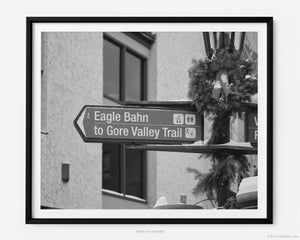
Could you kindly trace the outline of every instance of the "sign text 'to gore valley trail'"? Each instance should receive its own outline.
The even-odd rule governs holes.
[[[85,142],[103,142],[107,141],[126,142],[176,143],[183,142],[193,142],[201,140],[201,114],[193,111],[189,111],[169,109],[141,108],[106,106],[85,106],[76,118],[74,122],[76,128]]]

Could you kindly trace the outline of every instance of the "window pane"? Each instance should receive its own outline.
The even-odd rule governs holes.
[[[128,52],[126,52],[125,59],[125,100],[137,100],[137,101],[141,100],[141,74],[142,60]]]
[[[103,144],[103,161],[102,165],[103,181],[103,188],[105,189],[112,190],[118,192],[120,192],[120,145],[118,144]]]
[[[104,94],[108,95],[114,98],[119,100],[120,78],[120,55],[121,51],[119,47],[112,43],[104,39],[104,67],[103,65],[104,71]]]
[[[134,150],[127,150],[126,153],[126,194],[128,195],[132,195],[141,198],[143,198],[143,164],[142,151]]]

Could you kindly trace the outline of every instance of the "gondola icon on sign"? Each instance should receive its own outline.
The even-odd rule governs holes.
[[[196,138],[196,129],[194,128],[185,128],[185,137],[188,138]]]
[[[183,125],[184,123],[184,114],[173,114],[173,124],[179,125]]]

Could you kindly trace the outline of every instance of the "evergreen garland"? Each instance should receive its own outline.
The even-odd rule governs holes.
[[[212,133],[208,143],[213,144],[222,143],[221,136],[228,126],[226,125],[227,121],[234,112],[238,112],[244,104],[251,101],[251,96],[257,93],[257,77],[252,74],[254,63],[248,59],[244,59],[240,58],[240,52],[227,46],[221,49],[215,50],[211,59],[207,58],[203,60],[192,60],[192,66],[189,70],[189,92],[188,96],[192,99],[192,103],[199,112],[208,114],[209,118],[213,121],[212,128]],[[193,173],[198,182],[193,190],[193,194],[197,195],[202,193],[206,193],[208,198],[213,199],[215,195],[219,206],[224,205],[224,208],[237,208],[235,194],[230,191],[230,186],[234,179],[235,173],[237,173],[240,181],[242,178],[247,177],[248,166],[247,159],[244,155],[236,156],[220,156],[216,152],[211,156],[217,161],[213,163],[213,167],[209,173],[203,174],[195,169],[187,168],[188,172]],[[223,88],[221,88],[220,97],[216,100],[213,96],[213,91],[217,80],[218,69],[226,69],[229,93],[227,97]],[[237,170],[235,166],[239,166]]]
[[[192,66],[189,70],[189,76],[190,80],[189,85],[189,92],[188,96],[192,99],[192,103],[199,112],[207,113],[213,121],[212,132],[212,136],[209,142],[214,144],[214,138],[217,132],[221,131],[224,123],[230,116],[233,112],[237,112],[241,108],[244,103],[251,101],[251,96],[257,93],[257,80],[256,76],[251,75],[253,68],[253,63],[248,59],[241,59],[239,51],[235,50],[230,51],[228,47],[216,51],[211,59],[192,60]],[[228,61],[232,63],[232,67],[227,69],[227,72],[229,83],[230,92],[226,100],[223,89],[221,92],[219,100],[213,99],[212,94],[216,80],[217,72],[212,70],[216,64],[221,66]]]

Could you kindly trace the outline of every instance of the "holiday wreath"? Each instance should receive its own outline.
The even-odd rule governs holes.
[[[218,133],[222,132],[222,128],[224,128],[224,123],[230,116],[234,112],[238,112],[241,107],[247,102],[251,102],[251,96],[257,93],[257,77],[252,75],[253,63],[250,59],[242,59],[240,56],[240,51],[226,47],[221,49],[215,50],[211,58],[206,58],[203,60],[192,60],[192,66],[189,70],[190,83],[189,84],[189,96],[192,100],[192,104],[196,107],[198,111],[208,114],[213,121],[212,130],[212,135],[208,143],[219,143],[216,137]]]

